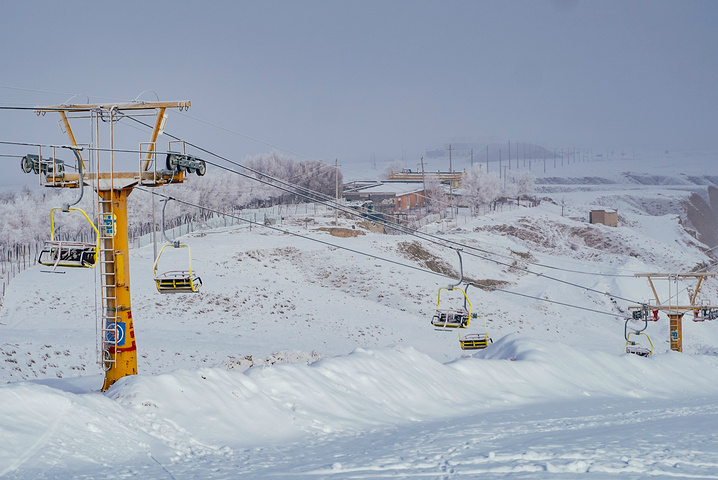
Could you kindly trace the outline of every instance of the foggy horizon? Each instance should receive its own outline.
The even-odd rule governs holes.
[[[718,17],[718,3],[699,1],[446,1],[334,2],[313,0],[304,2],[124,2],[120,4],[74,3],[72,9],[54,2],[4,3],[0,26],[7,48],[3,49],[0,107],[135,100],[192,101],[187,114],[170,111],[166,131],[238,161],[276,149],[297,159],[339,160],[345,166],[401,160],[412,166],[429,151],[460,143],[505,145],[525,142],[546,148],[625,153],[715,149],[718,66],[718,34],[712,22]],[[68,143],[52,113],[38,118],[32,111],[0,110],[0,140],[50,144]],[[0,184],[28,184],[14,158],[5,156],[6,173]],[[2,144],[0,156],[32,152]]]

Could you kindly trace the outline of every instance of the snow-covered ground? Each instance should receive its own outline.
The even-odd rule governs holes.
[[[588,472],[595,478],[718,478],[718,322],[684,322],[683,353],[669,352],[667,318],[647,327],[656,353],[647,359],[623,354],[626,307],[652,298],[649,284],[634,273],[685,272],[716,259],[681,226],[680,202],[693,192],[704,194],[715,156],[672,155],[654,161],[607,160],[573,164],[547,173],[537,186],[543,202],[536,208],[519,207],[427,226],[424,230],[463,244],[464,276],[500,290],[468,289],[476,318],[467,333],[488,332],[495,342],[482,352],[461,351],[456,331],[438,332],[430,324],[439,288],[452,282],[430,270],[459,271],[456,252],[415,236],[373,234],[359,219],[340,218],[341,226],[363,233],[355,237],[336,237],[327,232],[334,216],[285,217],[277,229],[230,227],[185,236],[204,286],[200,294],[162,296],[155,291],[152,278],[152,245],[132,251],[131,278],[140,375],[124,378],[103,394],[97,356],[96,272],[70,270],[63,274],[47,274],[33,267],[12,280],[0,313],[0,415],[0,477],[5,478],[489,478],[542,478],[559,472],[569,479]],[[585,221],[591,208],[619,209],[619,228],[591,225]],[[659,284],[660,295],[685,300],[694,284]],[[701,299],[718,304],[718,282],[711,278],[701,288]],[[169,264],[187,259],[163,257]]]

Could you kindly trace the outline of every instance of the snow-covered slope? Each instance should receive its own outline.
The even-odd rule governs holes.
[[[538,195],[546,198],[536,208],[512,207],[473,219],[464,217],[423,229],[461,244],[465,278],[496,288],[467,290],[478,317],[467,331],[487,331],[496,343],[475,354],[460,350],[456,331],[436,332],[430,324],[440,287],[459,274],[456,251],[415,236],[374,234],[355,219],[340,218],[341,226],[363,233],[354,237],[336,237],[326,231],[334,217],[318,218],[308,225],[301,217],[286,216],[276,230],[235,227],[188,235],[195,268],[205,282],[201,294],[160,296],[152,285],[152,246],[132,251],[131,281],[140,375],[125,378],[100,395],[101,373],[96,361],[96,276],[89,270],[46,275],[37,266],[13,279],[0,312],[1,405],[0,430],[5,446],[0,455],[0,475],[9,478],[95,478],[119,476],[142,478],[251,478],[278,477],[359,478],[428,476],[433,479],[517,473],[524,478],[540,478],[548,472],[598,472],[608,478],[621,474],[707,477],[718,468],[714,432],[718,422],[713,405],[718,393],[718,322],[684,322],[684,354],[668,352],[668,326],[665,317],[647,328],[657,354],[645,359],[623,354],[626,307],[651,298],[649,285],[634,273],[688,271],[716,260],[681,224],[680,202],[698,190],[695,183],[662,188],[616,184],[609,174],[607,183],[560,189],[557,183]],[[590,208],[619,208],[619,228],[591,225],[584,221]],[[596,177],[596,163],[570,165],[563,178]],[[702,286],[702,298],[717,303],[717,283],[711,279]],[[687,284],[677,291],[666,283],[660,293],[688,297]]]

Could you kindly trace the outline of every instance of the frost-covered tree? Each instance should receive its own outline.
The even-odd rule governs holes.
[[[511,180],[515,187],[515,192],[516,196],[521,197],[531,196],[534,192],[535,177],[529,172],[525,171],[524,172],[516,173],[512,175]]]
[[[488,204],[494,201],[500,197],[502,193],[502,184],[500,179],[493,173],[486,173],[477,165],[468,171],[462,182],[463,193],[467,203],[474,211],[482,205]]]
[[[274,152],[248,159],[245,163],[251,170],[235,167],[231,168],[244,175],[236,174],[229,170],[209,169],[204,177],[189,176],[182,185],[166,185],[159,189],[136,188],[128,198],[128,226],[131,235],[139,235],[152,231],[153,207],[156,228],[161,231],[162,207],[161,197],[152,193],[173,197],[181,201],[170,201],[165,210],[165,227],[170,228],[182,223],[206,219],[220,212],[228,212],[262,202],[294,202],[317,201],[334,198],[337,184],[341,187],[343,181],[341,173],[332,165],[317,161],[298,162],[289,157]],[[50,209],[75,202],[80,192],[76,189],[53,189],[31,190],[27,188],[21,191],[8,191],[0,193],[0,245],[6,246],[44,241],[50,238]],[[79,212],[66,213],[55,211],[55,234],[57,239],[92,241],[93,229]],[[97,215],[97,194],[86,186],[82,201],[74,207],[83,209],[95,224]],[[272,185],[279,185],[275,179],[285,182],[281,189]]]
[[[436,176],[425,176],[425,202],[427,205],[429,212],[435,213],[444,211],[450,204],[449,197],[444,187]]]

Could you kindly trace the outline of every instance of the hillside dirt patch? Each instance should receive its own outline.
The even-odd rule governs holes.
[[[458,279],[460,275],[458,271],[442,259],[430,252],[418,241],[410,242],[399,242],[396,249],[405,257],[430,270],[450,277]],[[509,282],[491,279],[474,279],[464,275],[464,281],[470,283],[479,288],[501,288],[509,284]]]
[[[333,236],[343,238],[347,238],[356,237],[361,235],[365,235],[365,232],[355,229],[344,228],[338,227],[321,227],[316,230],[329,232]]]

